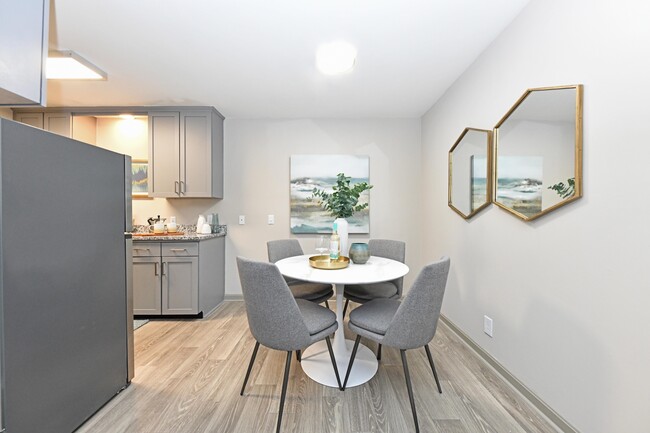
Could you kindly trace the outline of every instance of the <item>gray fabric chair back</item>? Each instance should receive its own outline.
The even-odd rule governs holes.
[[[287,285],[278,269],[274,264],[254,261],[237,256],[237,263],[246,310],[250,329],[256,341],[267,347],[284,351],[291,351],[303,349],[311,343],[310,334],[298,307]]]
[[[425,266],[419,274],[415,282],[399,307],[384,337],[383,344],[401,349],[412,349],[424,346],[430,342],[435,334],[439,317],[451,261],[448,257],[443,257],[440,261]]]
[[[405,242],[392,240],[378,239],[369,239],[368,246],[370,255],[386,258],[402,262],[403,264],[405,261]],[[403,277],[392,281],[397,287],[397,293],[400,298],[402,296],[403,288]]]
[[[267,241],[267,249],[269,262],[274,263],[285,258],[303,255],[303,251],[298,240],[294,239],[283,239],[281,240]]]

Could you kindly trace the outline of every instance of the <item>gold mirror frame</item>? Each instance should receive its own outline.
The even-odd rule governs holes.
[[[569,85],[562,86],[535,88],[528,89],[494,127],[494,147],[492,161],[493,163],[492,202],[501,208],[511,213],[524,221],[532,221],[582,197],[582,153],[583,131],[582,119],[583,103],[583,85]],[[534,214],[526,214],[518,211],[498,201],[499,183],[499,169],[498,165],[499,157],[499,147],[501,144],[499,138],[499,133],[504,124],[524,102],[528,97],[536,92],[548,92],[567,89],[575,89],[575,127],[574,166],[574,190],[571,196],[563,197],[559,190],[555,192],[562,197],[561,201],[552,205],[545,209],[542,206],[541,196],[540,199],[540,211]],[[552,189],[560,184],[556,181],[555,185],[549,186],[540,183],[540,195],[545,189]],[[525,179],[527,182],[531,179]]]
[[[473,128],[465,128],[454,144],[450,149],[448,155],[448,206],[466,220],[472,217],[480,211],[490,205],[492,201],[492,194],[493,190],[492,183],[493,178],[492,171],[493,166],[492,157],[492,131],[488,130]],[[485,201],[474,208],[475,192],[473,186],[474,177],[473,172],[474,163],[472,159],[467,161],[468,185],[466,193],[469,200],[469,212],[464,212],[458,203],[454,204],[453,177],[453,154],[455,150],[458,151],[468,133],[473,132],[485,133],[486,137],[485,165]]]

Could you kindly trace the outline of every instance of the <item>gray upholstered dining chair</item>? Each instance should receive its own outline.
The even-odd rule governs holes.
[[[297,351],[305,348],[318,341],[325,339],[339,387],[342,388],[336,362],[329,337],[338,327],[336,316],[332,311],[309,301],[294,298],[277,267],[273,264],[237,257],[237,263],[248,321],[251,332],[256,342],[240,394],[244,393],[260,344],[270,348],[287,352],[276,432],[280,431],[291,360],[292,351]]]
[[[424,347],[440,394],[442,391],[428,343],[433,339],[436,331],[450,265],[450,259],[444,256],[442,259],[424,267],[403,301],[392,299],[378,299],[367,302],[350,313],[348,326],[357,336],[354,344],[343,387],[345,389],[359,344],[360,338],[364,337],[381,344],[400,349],[409,398],[416,429],[419,433],[419,427],[406,355],[406,350]]]
[[[342,315],[345,316],[350,300],[358,303],[363,304],[374,299],[400,299],[402,295],[403,285],[403,277],[394,280],[378,283],[354,285],[346,285],[344,292],[344,296],[346,300]],[[368,243],[368,247],[370,255],[391,259],[405,263],[405,242],[392,240],[376,239],[371,239]],[[379,344],[377,354],[377,360],[381,359],[381,344]]]
[[[332,297],[334,293],[331,284],[313,283],[290,278],[284,277],[294,297],[298,299],[304,299],[318,304],[322,302],[328,309],[329,307],[327,300]],[[298,240],[294,239],[284,239],[280,240],[267,241],[267,249],[269,262],[274,263],[284,258],[304,255],[303,251]]]

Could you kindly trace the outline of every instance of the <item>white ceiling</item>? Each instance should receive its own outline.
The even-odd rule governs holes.
[[[527,4],[528,0],[251,0],[51,0],[50,48],[74,50],[109,74],[106,82],[48,82],[48,106],[145,105],[213,105],[227,117],[262,118],[358,118],[419,117],[429,108]],[[349,74],[335,77],[322,75],[315,69],[315,52],[319,44],[340,39],[346,40],[358,49],[356,68]]]

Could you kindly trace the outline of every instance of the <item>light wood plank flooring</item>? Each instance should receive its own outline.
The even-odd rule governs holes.
[[[243,302],[225,302],[209,317],[202,320],[152,321],[135,331],[135,351],[136,375],[131,385],[112,400],[79,429],[79,433],[149,432],[153,433],[236,432],[246,433],[275,431],[285,357],[285,353],[261,347],[244,397],[239,392],[254,343],[248,328]],[[557,433],[555,428],[441,322],[436,336],[430,345],[444,392],[438,395],[424,349],[407,352],[421,431],[435,433],[514,432]],[[385,346],[377,375],[370,382],[344,392],[316,384],[304,374],[293,357],[282,429],[283,432],[351,432],[410,432],[414,429],[399,351]],[[374,343],[365,343],[374,350]]]

